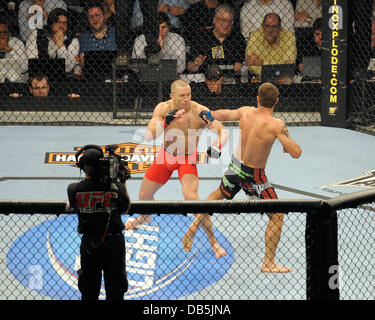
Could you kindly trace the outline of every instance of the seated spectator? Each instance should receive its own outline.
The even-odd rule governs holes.
[[[160,55],[161,59],[177,59],[177,72],[181,73],[185,70],[186,66],[186,51],[184,38],[176,33],[170,32],[170,22],[168,16],[162,12],[158,12],[159,31],[159,35],[158,42],[161,48]],[[133,49],[132,58],[137,59],[146,59],[145,48],[147,44],[146,39],[144,33],[136,38]]]
[[[233,71],[239,74],[244,56],[246,44],[244,37],[238,32],[232,29],[234,21],[234,11],[229,5],[225,4],[216,8],[213,22],[214,26],[213,30],[209,30],[196,37],[190,48],[191,60],[186,64],[190,73],[204,72],[207,64],[229,65],[233,65]]]
[[[297,52],[296,45],[296,40],[294,34],[288,30],[282,29],[280,17],[275,13],[268,13],[264,18],[262,26],[257,30],[251,34],[246,49],[246,56],[245,60],[250,72],[259,76],[261,75],[261,69],[263,64],[295,64]]]
[[[223,88],[222,86],[224,79],[224,77],[222,72],[218,65],[214,64],[208,66],[205,73],[204,72],[205,83],[210,93],[214,95],[218,95],[221,94]]]
[[[183,33],[183,25],[180,18],[184,15],[189,6],[189,4],[184,0],[159,0],[158,12],[162,12],[167,14],[169,18],[170,22],[171,30],[172,31]]]
[[[31,77],[29,81],[29,92],[30,96],[39,97],[45,97],[50,96],[50,86],[49,82],[48,77],[47,77],[43,75],[36,75],[32,77]],[[17,98],[21,97],[24,95],[21,93],[16,92],[18,93],[12,93],[11,92],[10,97]],[[79,98],[80,96],[79,94],[75,93],[70,93],[66,95],[71,98]]]
[[[48,17],[48,22],[44,29],[38,29],[33,31],[26,43],[26,47],[28,58],[31,59],[35,58],[44,59],[48,58],[65,59],[65,69],[67,73],[72,71],[75,64],[75,60],[79,53],[79,43],[78,38],[74,38],[70,28],[70,25],[67,12],[63,9],[57,8],[52,11]]]
[[[186,10],[185,14],[181,17],[184,28],[184,37],[186,41],[190,44],[202,31],[209,30],[213,28],[213,19],[215,15],[215,10],[222,2],[218,0],[202,0],[193,4]]]
[[[281,0],[277,1],[273,0],[250,0],[244,4],[241,10],[240,16],[241,30],[243,36],[248,39],[251,33],[258,29],[262,24],[264,16],[268,13],[274,13],[278,14],[282,21],[282,29],[288,30],[294,34],[294,11],[292,3],[288,0]]]
[[[112,26],[107,26],[106,21],[104,17],[104,10],[103,5],[99,2],[92,2],[87,7],[87,14],[90,30],[80,34],[79,39],[79,44],[80,60],[83,67],[84,65],[84,53],[88,51],[113,51],[117,50],[117,46],[115,36],[115,28]]]
[[[50,87],[49,82],[47,77],[43,76],[37,76],[39,75],[32,77],[30,80],[30,85],[29,89],[32,96],[41,97],[45,97],[49,95]]]
[[[61,8],[67,10],[66,3],[62,0],[24,0],[19,4],[18,19],[18,23],[20,30],[20,34],[22,41],[26,42],[30,36],[31,32],[36,29],[42,29],[47,23],[47,18],[51,11],[57,8]]]
[[[7,21],[3,20],[0,20],[0,59],[7,63],[1,67],[7,70],[1,70],[0,82],[4,82],[5,80],[12,81],[21,82],[26,80],[23,74],[28,70],[27,58],[24,44],[21,40],[11,35],[10,29]]]
[[[322,23],[321,18],[319,18],[314,21],[313,25],[312,32],[313,41],[303,43],[306,44],[300,47],[298,51],[298,55],[296,61],[297,66],[299,71],[303,73],[303,68],[302,61],[303,57],[321,56],[322,36]]]
[[[294,25],[296,28],[301,27],[312,27],[313,22],[318,18],[322,18],[322,0],[297,0],[295,14],[294,18],[295,22]]]
[[[219,66],[215,64],[207,66],[206,70],[203,76],[204,82],[191,82],[190,85],[192,89],[192,94],[201,104],[206,105],[212,110],[223,108],[224,105],[232,108],[249,103],[248,98],[246,95],[249,91],[245,87],[243,91],[241,85],[225,83],[224,70],[221,70]]]

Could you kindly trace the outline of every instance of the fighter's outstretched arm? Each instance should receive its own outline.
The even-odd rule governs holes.
[[[209,112],[204,115],[209,121],[214,121],[210,119],[215,119],[221,121],[236,121],[240,120],[242,113],[251,107],[240,107],[242,108],[234,109],[221,109]]]

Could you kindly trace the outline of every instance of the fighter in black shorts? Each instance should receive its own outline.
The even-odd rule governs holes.
[[[277,195],[272,185],[268,180],[265,174],[265,170],[253,168],[247,166],[233,156],[232,159],[223,177],[220,185],[220,189],[225,199],[230,200],[242,189],[249,198],[253,198],[254,197],[264,199],[278,199]]]
[[[264,83],[258,88],[257,107],[245,106],[235,109],[221,109],[213,111],[203,112],[201,118],[209,123],[215,120],[224,121],[237,121],[240,129],[240,139],[231,161],[219,187],[208,196],[206,200],[232,199],[241,188],[248,196],[264,199],[278,199],[274,189],[267,179],[265,172],[266,165],[273,145],[276,140],[281,143],[284,153],[288,153],[294,159],[301,157],[302,149],[290,136],[287,127],[283,120],[273,117],[273,112],[278,101],[279,92],[277,87],[270,83]],[[265,254],[261,270],[265,272],[280,273],[291,272],[292,270],[276,263],[275,258],[276,252],[281,235],[284,217],[283,211],[276,213],[266,213],[269,219],[265,234]],[[205,219],[197,215],[184,237],[185,248],[190,250],[195,235],[201,223],[200,219]]]

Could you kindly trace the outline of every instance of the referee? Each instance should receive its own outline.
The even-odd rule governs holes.
[[[81,268],[78,272],[78,287],[82,295],[82,300],[98,300],[101,288],[102,272],[104,276],[105,291],[107,300],[123,300],[128,287],[128,283],[125,268],[125,243],[123,233],[124,225],[121,219],[121,213],[127,213],[130,207],[130,200],[124,181],[123,185],[119,180],[114,182],[115,188],[108,183],[103,183],[100,160],[104,155],[100,147],[93,145],[87,145],[76,154],[78,167],[85,172],[85,179],[79,182],[70,184],[67,190],[70,205],[78,214],[78,231],[82,236],[80,250]],[[78,157],[82,152],[83,154],[78,161]]]

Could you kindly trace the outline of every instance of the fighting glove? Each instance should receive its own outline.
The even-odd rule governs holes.
[[[211,111],[201,111],[199,115],[199,116],[202,120],[206,122],[206,124],[209,124],[214,121],[214,119],[211,114]]]
[[[165,128],[174,120],[174,116],[178,110],[179,109],[174,109],[170,111],[169,111],[165,117],[165,119],[163,124],[163,128]]]
[[[221,151],[222,147],[220,143],[218,142],[214,142],[213,145],[208,148],[207,151],[208,156],[213,158],[218,159],[221,155]]]

